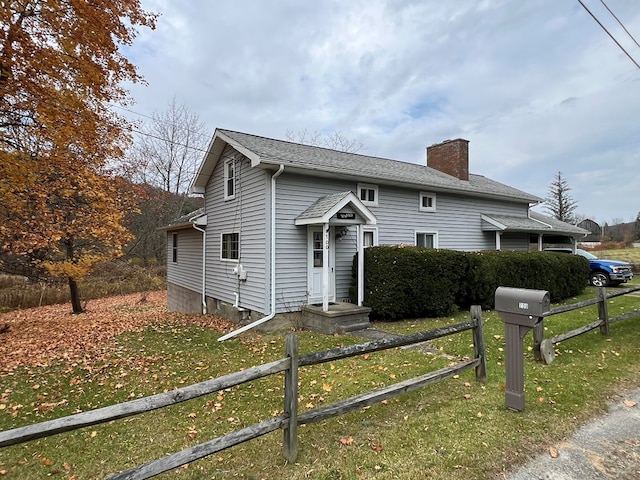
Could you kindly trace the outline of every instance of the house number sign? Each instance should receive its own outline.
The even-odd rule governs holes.
[[[355,213],[351,212],[338,212],[337,214],[337,218],[340,219],[347,219],[351,220],[355,219]]]

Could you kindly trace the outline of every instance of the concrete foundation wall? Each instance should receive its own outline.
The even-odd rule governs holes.
[[[254,327],[256,331],[264,332],[287,331],[293,329],[306,329],[328,334],[341,333],[355,329],[367,328],[369,324],[368,315],[371,309],[360,307],[348,306],[347,311],[341,311],[340,305],[335,305],[330,312],[321,312],[321,309],[308,307],[296,312],[281,313],[265,323]],[[261,312],[246,310],[239,310],[231,304],[206,296],[207,310],[208,314],[215,315],[237,324],[238,328],[265,317]],[[202,313],[201,294],[169,282],[167,286],[168,294],[168,311],[191,313]]]
[[[167,282],[168,311],[188,313],[202,313],[201,293],[197,292],[175,284]]]

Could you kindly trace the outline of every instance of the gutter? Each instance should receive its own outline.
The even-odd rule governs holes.
[[[276,257],[275,253],[276,243],[276,179],[283,173],[285,166],[280,164],[278,171],[273,174],[271,180],[271,257],[270,261],[271,279],[271,313],[264,317],[240,328],[221,336],[217,341],[221,342],[249,330],[274,318],[276,314],[276,274],[275,269]]]
[[[206,297],[206,236],[206,231],[198,226],[193,221],[192,225],[194,229],[202,233],[202,294],[202,313],[205,314],[207,313]]]

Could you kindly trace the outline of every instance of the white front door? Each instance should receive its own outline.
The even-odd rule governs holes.
[[[309,304],[323,303],[323,249],[328,247],[329,269],[329,288],[328,295],[330,303],[335,301],[335,243],[334,228],[330,227],[325,237],[322,226],[310,226],[308,229],[308,290],[309,296],[308,300]]]

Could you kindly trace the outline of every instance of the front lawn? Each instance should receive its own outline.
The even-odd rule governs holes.
[[[548,366],[533,361],[530,333],[525,340],[526,411],[518,414],[505,409],[504,325],[495,312],[484,312],[489,380],[477,385],[472,372],[341,417],[299,428],[299,455],[296,464],[287,464],[282,455],[282,434],[272,433],[157,478],[334,479],[477,479],[494,478],[559,442],[582,423],[606,410],[608,400],[624,400],[625,390],[640,386],[640,317],[612,325],[610,338],[603,338],[597,330],[557,345],[556,361]],[[87,314],[69,315],[67,305],[0,314],[0,326],[10,327],[0,335],[0,430],[5,430],[177,388],[284,357],[284,334],[246,333],[220,344],[216,339],[232,326],[214,317],[166,313],[166,296],[155,293],[144,298],[138,294],[89,303]],[[283,380],[281,374],[165,409],[0,450],[0,478],[35,479],[50,477],[70,480],[99,479],[270,417],[282,412]],[[300,407],[302,411],[431,371],[473,354],[471,332],[431,342],[422,348],[397,349],[300,369]],[[468,312],[450,317],[375,324],[375,328],[395,333],[415,333],[468,319]],[[597,319],[596,306],[552,317],[546,322],[547,338]],[[352,336],[329,336],[299,331],[300,354],[366,341]],[[610,299],[609,315],[640,308],[639,296]],[[595,296],[593,288],[572,302]]]

